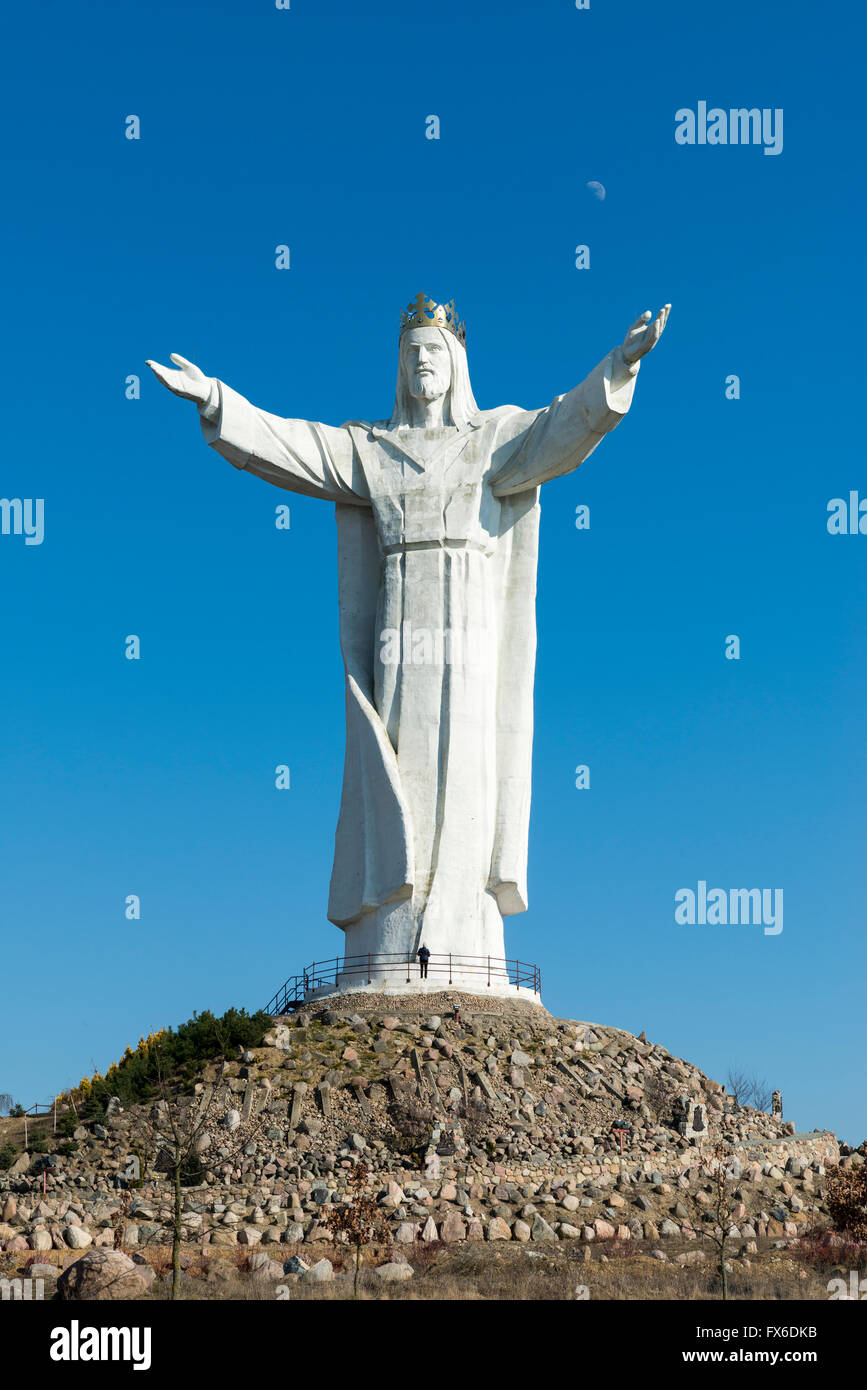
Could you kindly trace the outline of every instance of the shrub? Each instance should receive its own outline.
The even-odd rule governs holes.
[[[12,1142],[8,1142],[0,1148],[0,1171],[7,1171],[15,1161],[18,1156],[18,1150]]]
[[[244,1010],[230,1009],[220,1018],[207,1011],[196,1015],[175,1029],[170,1028],[141,1039],[135,1052],[128,1047],[120,1061],[110,1067],[105,1079],[98,1074],[78,1086],[76,1096],[82,1120],[103,1118],[110,1096],[117,1095],[124,1106],[149,1100],[159,1093],[158,1079],[161,1071],[164,1078],[181,1082],[190,1079],[203,1062],[221,1057],[227,1059],[235,1056],[238,1049],[259,1046],[271,1025],[271,1017],[262,1011],[249,1016]]]
[[[867,1165],[844,1168],[835,1166],[828,1169],[826,1183],[826,1203],[836,1230],[850,1234],[858,1241],[867,1240]]]

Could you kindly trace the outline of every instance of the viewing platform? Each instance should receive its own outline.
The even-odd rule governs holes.
[[[445,989],[482,996],[521,998],[541,1005],[541,974],[538,966],[517,960],[449,954],[431,954],[424,976],[417,957],[400,954],[370,954],[358,956],[346,956],[313,963],[284,982],[264,1009],[272,1016],[291,1012],[305,1004],[336,995],[364,992],[390,995],[440,993]]]

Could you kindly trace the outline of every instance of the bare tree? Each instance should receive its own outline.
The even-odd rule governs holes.
[[[733,1097],[737,1106],[750,1106],[758,1110],[770,1112],[772,1103],[772,1089],[768,1082],[755,1072],[749,1072],[740,1068],[730,1067],[726,1079],[726,1085],[729,1092]]]
[[[217,1122],[218,1091],[216,1086],[208,1099],[183,1095],[179,1085],[172,1086],[166,1074],[165,1060],[157,1044],[153,1051],[158,1101],[134,1117],[129,1130],[133,1148],[138,1146],[139,1156],[156,1171],[164,1173],[171,1180],[173,1193],[172,1252],[172,1300],[180,1298],[182,1209],[182,1188],[187,1180],[201,1170],[200,1141]],[[234,1143],[218,1150],[222,1163],[233,1163],[243,1145],[250,1141],[252,1131],[248,1128]]]
[[[326,1224],[334,1234],[343,1233],[355,1248],[355,1262],[353,1294],[357,1299],[360,1274],[362,1248],[378,1239],[387,1244],[391,1241],[387,1223],[374,1199],[365,1194],[365,1187],[370,1173],[364,1163],[358,1162],[349,1177],[351,1196],[348,1202],[334,1208],[326,1217]]]
[[[735,1104],[739,1107],[749,1104],[749,1090],[750,1082],[747,1073],[741,1069],[730,1067],[726,1077],[726,1086],[729,1093],[734,1098]]]
[[[729,1297],[727,1260],[734,1242],[738,1239],[739,1231],[735,1217],[740,1198],[735,1196],[730,1185],[734,1180],[733,1167],[734,1154],[729,1145],[720,1139],[713,1147],[711,1161],[712,1174],[709,1189],[705,1187],[704,1192],[709,1194],[709,1203],[700,1202],[696,1195],[683,1193],[682,1198],[688,1196],[696,1217],[693,1225],[698,1237],[707,1240],[715,1251],[721,1286],[721,1297],[725,1302]]]

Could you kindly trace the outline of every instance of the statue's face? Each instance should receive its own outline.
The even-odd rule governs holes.
[[[428,400],[435,400],[445,395],[451,387],[451,364],[449,352],[440,332],[435,326],[410,329],[401,340],[401,349],[409,392],[413,397]]]

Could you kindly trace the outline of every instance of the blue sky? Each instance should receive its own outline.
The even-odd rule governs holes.
[[[865,537],[827,534],[828,500],[867,486],[860,416],[864,349],[856,290],[863,281],[863,17],[852,8],[593,1],[420,6],[231,1],[186,4],[49,4],[10,15],[3,91],[4,440],[0,494],[46,501],[43,545],[0,535],[3,604],[1,841],[3,994],[0,1085],[27,1105],[109,1063],[142,1034],[206,1008],[262,1005],[287,974],[342,947],[325,911],[343,758],[343,687],[337,636],[334,509],[240,475],[202,443],[194,408],[166,394],[142,364],[177,350],[271,411],[333,423],[390,413],[400,308],[420,289],[458,304],[478,403],[541,406],[582,379],[645,308],[674,305],[664,340],[642,367],[632,414],[577,473],[543,488],[529,913],[507,921],[508,954],[539,963],[550,1011],[640,1030],[719,1079],[739,1065],[778,1085],[797,1128],[832,1127],[853,1143],[864,1138]],[[783,888],[785,930],[677,925],[673,894],[702,880],[711,886]],[[784,150],[677,145],[674,112],[707,105],[784,109]],[[274,507],[291,503],[291,530],[275,530]],[[141,636],[141,661],[123,658],[128,633]],[[278,763],[291,766],[291,791],[273,788]],[[141,896],[141,921],[124,919],[128,893]],[[575,245],[591,246],[590,270],[575,270]],[[141,400],[124,398],[128,374],[141,374]],[[576,765],[591,766],[590,790],[574,789]],[[574,529],[576,505],[590,506],[590,530]],[[741,660],[725,660],[725,638],[741,637]],[[277,245],[290,245],[291,270],[275,269]],[[141,140],[124,138],[127,115],[140,116]],[[427,115],[440,116],[441,139],[425,139]],[[740,376],[741,399],[725,399],[728,375]]]

